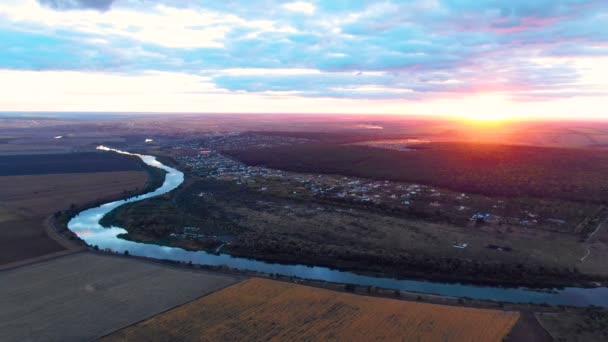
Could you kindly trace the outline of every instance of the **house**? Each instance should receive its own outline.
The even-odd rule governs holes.
[[[184,227],[184,232],[182,235],[183,238],[190,239],[196,239],[203,238],[206,236],[205,235],[200,233],[200,228],[194,227]]]
[[[473,215],[470,220],[472,221],[485,222],[491,217],[491,214],[487,213],[477,213]]]

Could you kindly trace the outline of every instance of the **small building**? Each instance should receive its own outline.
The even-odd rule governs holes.
[[[487,222],[491,215],[490,213],[477,213],[473,215],[470,220],[473,221],[483,222]]]

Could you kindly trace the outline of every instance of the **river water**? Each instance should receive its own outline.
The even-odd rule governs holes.
[[[209,265],[217,266],[222,265],[237,269],[279,274],[309,279],[394,289],[405,291],[456,297],[462,297],[518,303],[542,303],[556,305],[588,306],[592,305],[608,307],[608,287],[588,288],[569,287],[561,289],[544,289],[508,288],[493,286],[482,286],[463,284],[374,277],[324,267],[288,264],[270,263],[248,258],[234,257],[227,254],[214,254],[203,251],[188,251],[180,248],[156,245],[125,240],[117,236],[128,231],[119,227],[103,228],[99,222],[107,213],[124,204],[139,201],[166,193],[178,187],[184,180],[184,173],[158,162],[153,156],[134,154],[100,146],[100,150],[137,156],[150,166],[161,168],[167,172],[163,185],[154,191],[138,196],[108,203],[81,212],[68,222],[68,228],[76,234],[89,245],[97,245],[101,249],[107,248],[120,253],[127,251],[132,255]]]

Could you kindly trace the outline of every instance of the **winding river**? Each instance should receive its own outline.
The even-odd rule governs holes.
[[[130,241],[119,238],[120,234],[126,233],[125,229],[119,227],[103,228],[99,222],[107,213],[124,204],[139,201],[166,193],[178,187],[184,180],[184,174],[157,161],[155,157],[129,153],[99,145],[100,150],[136,156],[148,165],[168,171],[164,183],[158,189],[145,194],[104,204],[81,212],[68,222],[68,227],[89,245],[96,245],[103,249],[107,248],[120,253],[127,251],[132,255],[200,264],[217,266],[222,265],[237,269],[279,274],[309,279],[395,289],[403,291],[424,293],[455,297],[468,297],[476,299],[501,301],[516,303],[541,303],[555,305],[587,306],[592,305],[608,307],[608,287],[588,288],[569,287],[560,289],[505,288],[494,286],[482,286],[462,284],[374,277],[324,267],[288,264],[269,263],[253,259],[236,257],[226,254],[214,254],[203,251],[189,251],[179,248]]]

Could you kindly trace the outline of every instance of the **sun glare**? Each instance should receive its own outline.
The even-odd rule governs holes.
[[[504,121],[508,119],[506,115],[499,113],[478,113],[474,114],[468,114],[463,116],[464,119],[477,122],[497,122]]]

